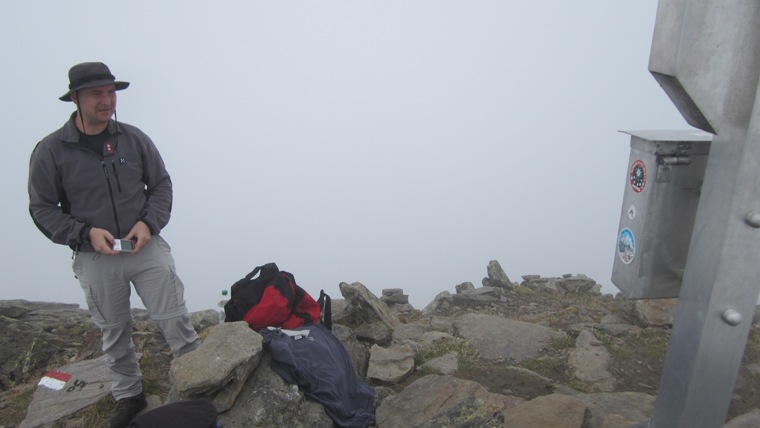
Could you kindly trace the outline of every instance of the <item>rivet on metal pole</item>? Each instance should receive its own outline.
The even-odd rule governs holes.
[[[740,324],[742,320],[742,316],[737,310],[733,309],[728,309],[722,313],[722,319],[728,324],[732,326],[736,326]]]
[[[755,211],[751,211],[746,215],[745,220],[747,224],[754,228],[760,228],[760,213],[759,213]]]

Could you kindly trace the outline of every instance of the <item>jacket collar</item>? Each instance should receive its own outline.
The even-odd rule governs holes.
[[[76,111],[71,114],[69,119],[63,127],[62,132],[62,137],[61,137],[64,142],[75,143],[79,142],[79,138],[80,134],[75,124]],[[107,127],[110,135],[113,135],[119,132],[115,122],[113,119],[110,119]]]

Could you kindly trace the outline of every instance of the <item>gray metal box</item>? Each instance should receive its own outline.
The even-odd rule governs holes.
[[[631,136],[631,149],[613,267],[612,281],[626,297],[634,299],[678,297],[688,252],[712,135],[699,131],[622,131]]]

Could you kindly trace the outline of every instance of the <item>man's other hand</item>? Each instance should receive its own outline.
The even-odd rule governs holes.
[[[108,230],[100,228],[92,227],[89,233],[89,239],[91,244],[96,251],[103,254],[110,255],[118,254],[118,252],[113,250],[114,241],[114,237]]]
[[[135,242],[134,249],[131,254],[137,254],[140,250],[142,248],[149,243],[152,237],[150,230],[146,223],[138,221],[133,227],[127,236],[126,235],[123,239],[131,240]]]

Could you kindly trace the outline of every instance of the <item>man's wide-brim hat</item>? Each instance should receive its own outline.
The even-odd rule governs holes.
[[[116,90],[121,90],[129,87],[129,82],[117,81],[105,64],[100,62],[88,62],[75,65],[69,71],[69,91],[59,98],[62,101],[71,101],[71,94],[76,91],[81,89],[93,87],[109,85],[114,84]]]

